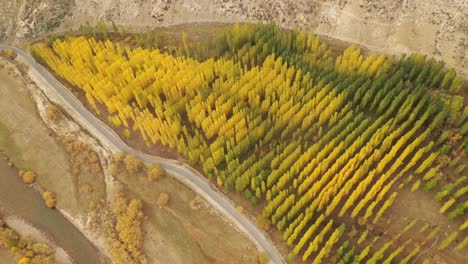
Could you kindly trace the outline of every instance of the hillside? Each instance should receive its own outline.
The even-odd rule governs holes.
[[[468,72],[467,67],[468,3],[463,0],[437,0],[433,1],[395,0],[359,0],[355,1],[345,0],[299,0],[295,1],[281,0],[203,0],[199,1],[163,0],[140,0],[136,1],[118,0],[27,0],[0,0],[0,4],[4,7],[0,12],[0,39],[13,41],[42,35],[57,31],[66,31],[77,28],[88,21],[92,24],[101,19],[141,30],[148,26],[165,26],[193,22],[235,22],[274,21],[287,28],[304,28],[319,34],[362,44],[372,50],[390,53],[401,53],[420,52],[439,59],[443,58],[449,66],[455,67],[460,74],[467,76]]]

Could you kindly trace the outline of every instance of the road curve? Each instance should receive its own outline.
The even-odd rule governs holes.
[[[93,129],[92,134],[99,140],[106,140],[106,144],[112,146],[116,149],[128,154],[133,155],[146,163],[158,163],[178,180],[183,182],[189,186],[200,195],[210,202],[227,217],[231,220],[259,246],[268,254],[271,262],[276,263],[285,263],[284,259],[265,233],[259,229],[246,217],[238,211],[235,206],[229,199],[216,189],[216,187],[203,176],[190,166],[181,162],[148,155],[132,148],[123,142],[115,132],[85,108],[80,101],[47,70],[41,65],[36,62],[34,58],[24,51],[16,47],[0,44],[0,49],[11,49],[19,56],[48,83],[67,105],[70,108],[80,115]]]

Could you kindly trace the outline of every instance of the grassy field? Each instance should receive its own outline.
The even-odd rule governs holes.
[[[72,259],[79,263],[99,264],[100,253],[96,250],[89,240],[86,239],[81,232],[77,229],[57,210],[53,210],[47,207],[44,203],[39,192],[33,188],[25,184],[18,175],[18,169],[9,165],[8,157],[0,153],[0,191],[1,195],[0,204],[0,214],[3,216],[11,216],[23,220],[28,224],[41,231],[44,236],[58,246],[63,248]],[[24,231],[27,233],[30,229],[26,228]],[[14,263],[12,262],[0,262],[1,263]]]
[[[15,261],[14,254],[9,251],[8,249],[1,247],[0,248],[0,262],[3,263],[7,264],[11,263],[15,263]]]
[[[57,194],[58,205],[74,216],[90,212],[90,203],[99,200],[106,200],[105,185],[100,165],[98,170],[92,165],[96,163],[96,155],[87,145],[71,139],[58,137],[46,127],[38,114],[33,100],[26,89],[23,81],[0,70],[0,80],[5,84],[0,87],[0,109],[4,114],[0,115],[0,150],[6,154],[18,168],[34,170],[38,175],[38,183],[44,188]],[[245,263],[256,263],[257,251],[251,242],[227,222],[214,210],[206,206],[194,212],[188,205],[195,195],[189,188],[168,176],[153,184],[149,184],[144,177],[131,178],[121,175],[118,179],[127,185],[134,196],[145,201],[144,211],[148,218],[145,227],[145,237],[144,250],[151,261],[171,263],[235,263],[239,259],[243,259]],[[153,203],[160,191],[168,192],[171,196],[168,207],[160,208]],[[229,235],[232,243],[222,243],[223,235]]]
[[[154,182],[150,182],[143,173],[132,174],[125,170],[122,165],[119,165],[116,176],[128,189],[132,196],[141,199],[144,203],[143,211],[147,217],[144,227],[147,233],[144,242],[144,250],[150,259],[166,263],[256,263],[257,253],[255,246],[243,234],[238,231],[215,210],[203,201],[199,209],[195,210],[190,207],[190,203],[197,196],[194,192],[168,175]],[[168,193],[170,197],[167,205],[162,207],[157,205],[158,196],[163,192]],[[230,238],[227,244],[225,238]]]
[[[73,187],[73,177],[70,172],[70,166],[65,152],[61,144],[56,141],[52,133],[45,125],[36,111],[35,104],[25,86],[23,80],[9,75],[4,71],[0,69],[0,79],[3,83],[0,87],[0,122],[1,144],[0,148],[11,160],[18,168],[25,170],[32,170],[38,174],[38,183],[46,189],[55,191],[57,194],[59,206],[66,208],[73,215],[78,213],[77,206],[78,206]]]

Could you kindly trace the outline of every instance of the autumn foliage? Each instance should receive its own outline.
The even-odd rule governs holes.
[[[35,241],[29,237],[23,237],[13,229],[6,224],[1,218],[0,221],[0,247],[6,247],[14,253],[18,264],[55,264],[54,251],[55,250],[48,245],[40,242]]]
[[[399,57],[382,54],[365,56],[357,46],[350,46],[334,58],[331,50],[318,36],[301,31],[284,31],[273,25],[250,25],[234,26],[216,39],[217,57],[204,60],[191,58],[189,53],[177,57],[156,49],[131,48],[109,40],[99,41],[93,38],[71,37],[54,41],[50,47],[36,45],[35,53],[59,76],[65,79],[84,94],[95,113],[104,116],[111,125],[140,136],[148,144],[163,144],[183,154],[189,163],[200,166],[207,177],[227,190],[240,192],[255,205],[262,201],[262,216],[283,233],[283,238],[292,249],[292,256],[299,255],[306,262],[325,263],[331,252],[343,239],[345,227],[336,217],[353,219],[363,226],[380,220],[399,194],[393,189],[411,173],[419,182],[418,187],[441,174],[439,143],[463,142],[468,132],[468,112],[464,113],[458,92],[462,84],[454,71],[446,70],[443,63],[419,54]],[[376,264],[383,259],[386,249],[394,247],[391,243],[361,256]],[[143,164],[131,156],[120,156],[128,172],[140,172]],[[147,177],[153,180],[164,174],[159,168],[149,167]],[[454,127],[455,134],[442,136],[441,128],[447,125]],[[451,209],[455,201],[442,206],[441,213]],[[354,251],[349,251],[341,256],[349,261]]]
[[[23,182],[27,184],[31,184],[35,182],[37,177],[35,173],[32,171],[20,171],[19,174],[22,178]]]
[[[161,207],[166,205],[169,201],[170,196],[169,195],[168,193],[163,192],[159,194],[157,201],[158,206],[160,206]]]
[[[154,164],[147,167],[147,178],[151,181],[155,181],[162,177],[164,177],[166,174],[165,170],[158,164]]]
[[[113,217],[106,222],[105,223],[105,234],[107,242],[110,247],[110,253],[114,261],[119,264],[139,264],[148,262],[142,250],[144,233],[142,228],[144,216],[142,209],[142,204],[140,200],[134,199],[130,199],[121,191],[117,191],[114,198],[113,208],[112,209]]]
[[[54,193],[49,191],[46,191],[42,193],[42,197],[47,207],[51,208],[55,208],[56,204],[56,198]]]
[[[143,165],[142,161],[130,155],[126,155],[123,159],[123,162],[128,172],[133,173],[137,173],[141,171],[143,167]]]

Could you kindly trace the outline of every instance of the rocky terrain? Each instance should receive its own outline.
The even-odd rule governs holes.
[[[273,20],[288,28],[298,27],[307,29],[323,35],[361,44],[372,50],[393,53],[419,52],[444,59],[448,65],[454,67],[464,76],[468,76],[468,2],[464,0],[435,0],[431,1],[417,0],[205,0],[40,0],[0,0],[0,38],[6,41],[14,41],[46,34],[50,32],[72,30],[87,22],[93,23],[101,19],[108,22],[113,21],[136,30],[143,29],[147,26],[166,26],[176,24],[198,22],[252,22]]]
[[[74,5],[74,0],[2,0],[0,3],[2,7],[0,10],[0,39],[20,37],[23,38],[33,37],[39,35],[46,34],[61,24],[64,20],[66,16],[72,12]]]

